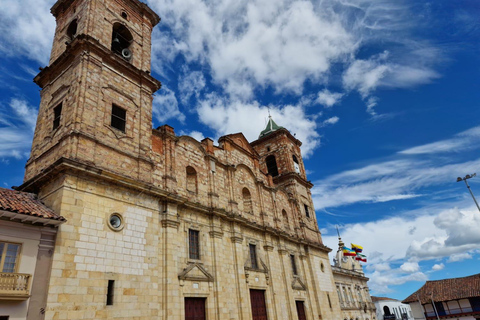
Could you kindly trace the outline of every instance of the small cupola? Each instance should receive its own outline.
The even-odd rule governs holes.
[[[265,129],[260,133],[259,138],[259,139],[265,136],[278,130],[284,128],[282,127],[277,125],[272,118],[270,114],[269,116],[269,120],[267,124]]]

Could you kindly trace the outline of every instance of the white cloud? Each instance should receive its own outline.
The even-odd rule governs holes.
[[[209,68],[213,82],[219,85],[229,94],[246,101],[253,98],[255,89],[271,86],[278,93],[287,91],[299,95],[303,92],[303,86],[306,80],[322,83],[328,83],[333,63],[339,63],[347,69],[343,78],[346,88],[358,90],[365,96],[379,86],[406,87],[427,82],[436,75],[430,66],[439,60],[440,51],[417,39],[412,36],[417,21],[413,19],[408,5],[400,5],[395,0],[363,0],[359,1],[329,0],[318,3],[307,1],[283,0],[267,2],[258,0],[251,0],[206,2],[199,0],[150,0],[149,4],[163,14],[163,24],[167,26],[167,32],[155,34],[154,42],[162,42],[161,46],[154,46],[154,65],[162,75],[177,55],[183,56],[188,63],[199,63]],[[372,43],[395,44],[389,54],[372,55],[361,59],[356,58],[359,49]],[[340,96],[326,95],[319,97],[321,103],[328,107],[336,103]]]
[[[341,230],[344,240],[362,245],[369,262],[365,265],[366,275],[370,278],[369,287],[377,293],[387,293],[392,291],[392,286],[402,284],[408,281],[426,281],[427,277],[423,271],[422,261],[443,259],[448,257],[448,263],[472,258],[480,244],[477,236],[467,241],[450,243],[446,241],[455,236],[465,223],[471,219],[470,214],[479,213],[470,208],[458,210],[454,209],[440,210],[440,208],[448,207],[450,204],[435,204],[411,211],[400,212],[397,217],[387,217],[374,221],[344,225]],[[323,235],[324,243],[330,247],[335,247],[338,240],[336,236]],[[452,215],[452,219],[461,220],[447,226],[448,222],[445,218],[453,210],[457,210],[465,216]],[[426,272],[441,270],[446,266],[442,263],[438,263]],[[472,229],[478,229],[480,225],[475,223],[466,231],[469,235]]]
[[[480,227],[480,219],[477,210],[463,209],[454,208],[441,211],[433,221],[433,223],[437,232],[425,238],[412,241],[407,251],[407,255],[422,260],[443,257],[450,257],[448,262],[459,261],[471,258],[470,252],[479,247],[480,243],[480,236],[477,234]]]
[[[432,267],[432,271],[439,271],[444,269],[445,267],[446,266],[442,263],[438,264],[434,264]]]
[[[329,91],[328,89],[324,89],[318,93],[318,96],[316,101],[326,107],[329,108],[339,103],[344,94],[340,93],[334,93]]]
[[[480,158],[465,162],[455,162],[447,157],[421,157],[416,155],[439,153],[446,149],[437,146],[446,144],[442,141],[421,146],[410,148],[395,155],[386,161],[379,160],[375,163],[336,174],[315,182],[312,191],[315,208],[320,209],[345,205],[362,202],[385,202],[395,200],[409,199],[423,196],[423,189],[432,186],[437,186],[443,184],[450,184],[456,180],[457,176],[462,175],[466,172],[475,172],[480,166]],[[476,127],[457,134],[452,138],[443,141],[456,141],[448,144],[463,145],[476,145],[476,141],[480,135],[480,127]],[[462,234],[458,234],[456,239],[460,239]],[[453,237],[448,241],[454,241]]]
[[[400,270],[406,273],[414,273],[419,271],[420,269],[418,262],[405,262],[400,266]]]
[[[457,262],[469,259],[472,259],[472,255],[469,253],[458,253],[460,254],[455,254],[451,255],[447,261],[448,262]]]
[[[0,52],[9,56],[22,55],[46,65],[48,60],[55,30],[55,19],[50,13],[50,9],[56,0],[2,0],[2,10],[0,10]]]
[[[26,101],[13,98],[8,105],[0,105],[0,112],[2,116],[0,119],[0,157],[5,158],[10,158],[12,157],[17,159],[28,158],[33,137],[33,131],[35,127],[37,115],[37,110],[29,105]]]
[[[218,136],[238,132],[242,132],[250,142],[251,141],[258,139],[259,133],[265,128],[268,111],[267,106],[262,106],[258,102],[244,103],[238,100],[232,100],[224,98],[211,94],[206,99],[201,101],[197,111],[201,122],[215,130]],[[316,131],[317,125],[314,118],[308,117],[305,113],[305,107],[301,104],[297,105],[270,106],[270,112],[274,120],[278,125],[286,128],[300,140],[303,142],[302,149],[302,155],[307,158],[320,143],[320,137]]]
[[[329,118],[323,121],[321,125],[322,126],[324,126],[336,124],[339,120],[340,119],[336,116]]]
[[[383,271],[387,271],[391,270],[391,267],[389,263],[379,263],[375,264],[369,264],[367,265],[367,269],[371,269],[374,271],[382,272]]]
[[[467,150],[474,149],[478,148],[479,146],[477,142],[480,137],[480,126],[477,126],[462,132],[454,136],[453,138],[426,144],[424,145],[414,147],[404,150],[403,150],[398,153],[405,154],[428,154],[450,152],[459,152]]]
[[[201,141],[205,138],[204,134],[198,131],[192,131],[188,132],[184,131],[182,131],[181,130],[180,135],[186,135],[191,137],[200,142]]]
[[[386,52],[369,60],[357,60],[353,62],[343,75],[343,83],[347,90],[351,90],[355,89],[359,91],[363,97],[367,97],[373,89],[374,89],[379,85],[380,81],[386,74],[390,67],[384,63],[388,56],[388,52]]]
[[[369,288],[377,294],[384,294],[392,292],[390,287],[393,285],[400,285],[411,281],[424,282],[429,279],[425,274],[421,272],[417,272],[405,275],[397,272],[393,272],[383,273],[375,272],[371,274],[366,275],[370,278],[369,284]]]
[[[185,121],[185,115],[179,110],[178,103],[175,92],[171,90],[164,85],[160,91],[155,95],[152,103],[154,119],[162,126],[167,120],[175,118],[181,122]]]
[[[367,108],[367,112],[373,116],[378,116],[374,109],[378,102],[378,98],[370,96],[373,91],[380,87],[407,88],[428,83],[439,77],[438,73],[422,64],[418,65],[419,61],[412,61],[412,65],[403,65],[395,62],[389,61],[390,52],[386,51],[381,54],[376,55],[364,60],[354,60],[343,74],[343,81],[344,87],[348,90],[357,90],[366,102]]]
[[[205,86],[205,79],[202,72],[196,71],[191,72],[188,69],[185,71],[186,75],[180,78],[179,89],[181,100],[182,103],[186,105],[189,103],[191,97],[194,96],[197,100],[201,92]]]
[[[472,211],[460,210],[457,208],[442,211],[434,221],[434,224],[439,228],[448,231],[448,237],[444,243],[448,246],[456,246],[468,244],[480,244],[480,215],[477,210]]]

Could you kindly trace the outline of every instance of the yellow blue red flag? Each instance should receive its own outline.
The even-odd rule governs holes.
[[[361,253],[363,251],[363,247],[355,244],[351,243],[352,250],[353,250],[358,253]]]

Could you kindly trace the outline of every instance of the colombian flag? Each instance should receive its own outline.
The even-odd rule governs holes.
[[[355,244],[351,243],[351,246],[354,251],[358,253],[361,253],[363,251],[363,247]]]
[[[349,248],[344,246],[342,249],[343,255],[346,256],[356,256],[356,252],[353,250]]]

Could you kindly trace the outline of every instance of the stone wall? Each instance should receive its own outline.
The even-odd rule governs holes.
[[[159,317],[163,319],[184,319],[183,297],[206,297],[208,319],[250,319],[249,288],[265,290],[269,319],[293,319],[296,313],[295,300],[304,301],[309,319],[339,319],[338,304],[334,299],[333,278],[329,268],[327,250],[307,246],[299,241],[282,233],[268,232],[260,225],[222,211],[213,215],[194,203],[175,203],[153,194],[115,185],[80,173],[65,175],[45,186],[41,196],[46,203],[64,216],[69,221],[60,227],[54,257],[46,315],[46,319],[151,319]],[[188,255],[188,229],[198,230],[200,234],[200,260],[191,260]],[[121,214],[124,222],[123,230],[115,231],[109,227],[108,218],[113,213]],[[249,258],[249,244],[256,244],[259,269],[252,269]],[[115,280],[114,305],[106,306],[108,280]],[[299,275],[293,275],[290,255],[294,255]],[[327,294],[333,302],[329,305]]]

